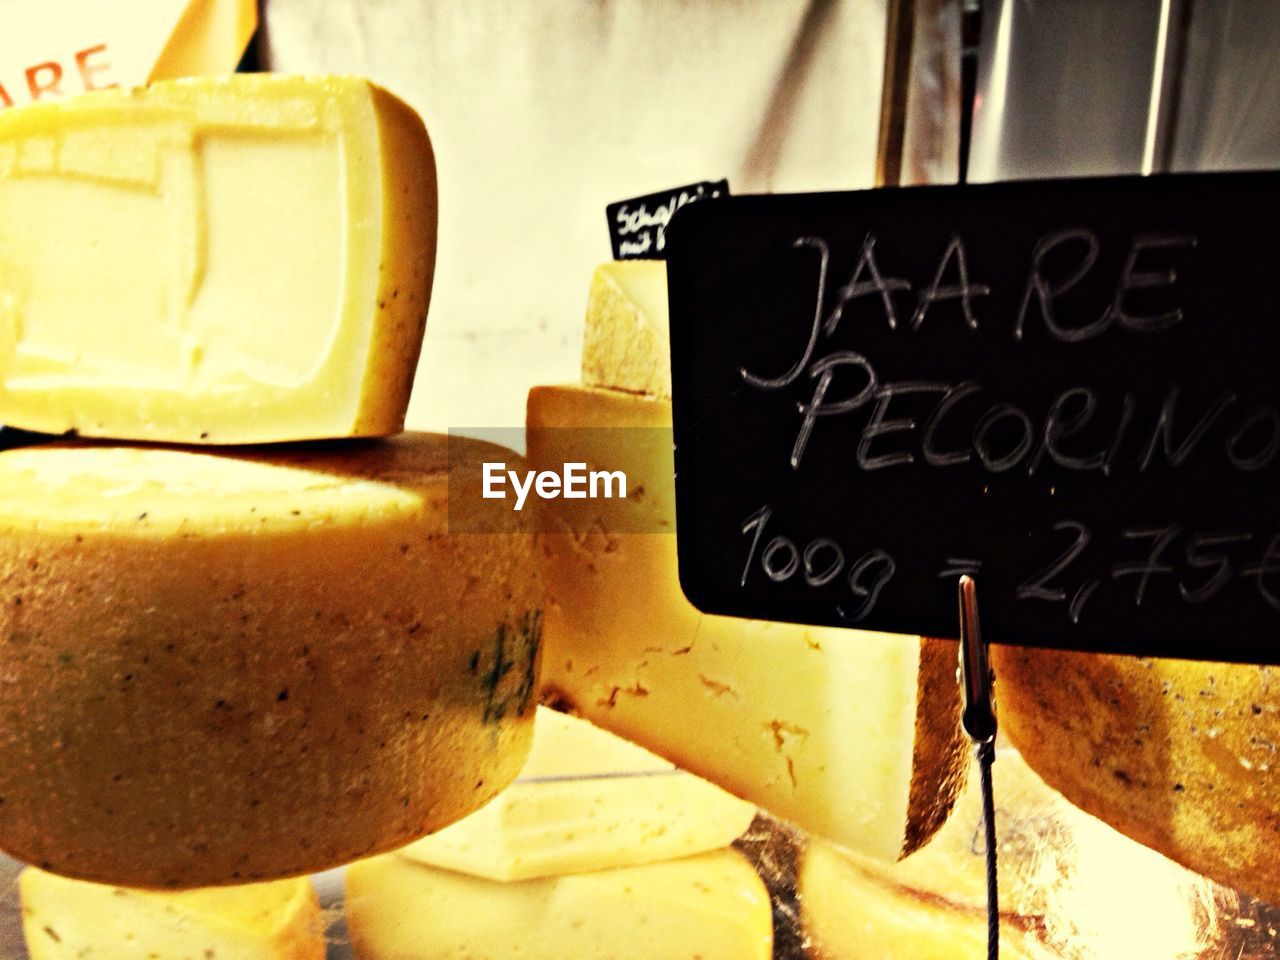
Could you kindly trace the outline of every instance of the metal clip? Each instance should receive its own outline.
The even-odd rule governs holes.
[[[962,722],[965,731],[976,744],[988,744],[993,741],[997,730],[991,675],[986,646],[982,638],[977,607],[976,584],[972,576],[964,575],[959,580],[960,658],[960,679],[963,691],[963,705]]]

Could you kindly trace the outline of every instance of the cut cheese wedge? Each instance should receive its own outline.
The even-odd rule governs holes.
[[[609,960],[632,958],[648,960],[768,960],[772,955],[772,924],[769,897],[760,878],[740,854],[729,849],[659,863],[512,883],[500,883],[429,867],[394,853],[351,865],[346,873],[345,906],[351,942],[358,960]]]
[[[669,314],[665,260],[622,260],[597,266],[590,288],[584,338],[582,376],[584,385],[619,389],[670,399],[671,393]]]
[[[994,768],[1002,956],[1062,960],[1115,960],[1237,956],[1246,924],[1236,925],[1239,897],[1137,843],[1075,807],[1041,781],[1013,748],[999,747]],[[895,865],[839,852],[820,842],[811,843],[802,861],[797,888],[806,929],[818,956],[835,960],[901,956],[974,960],[986,958],[985,838],[978,776],[976,769],[951,818],[925,850]]]
[[[894,861],[916,849],[942,824],[964,779],[968,752],[960,730],[954,642],[701,615],[683,596],[677,578],[675,537],[668,533],[618,533],[614,530],[674,529],[670,403],[640,396],[576,387],[538,387],[530,393],[527,432],[530,462],[539,469],[557,469],[566,461],[626,472],[629,490],[644,489],[642,499],[577,501],[567,532],[546,535],[542,559],[547,588],[544,675],[546,696],[561,699],[583,715],[778,816],[852,849]],[[649,515],[642,527],[635,514]]]
[[[142,90],[112,90],[0,113],[0,397],[0,423],[38,431],[131,439],[219,444],[392,434],[402,427],[423,334],[435,258],[436,190],[432,149],[420,118],[401,101],[363,80],[254,74],[159,83]]]
[[[1280,840],[1280,671],[1272,667],[1099,655],[1001,646],[991,650],[1001,723],[1031,766],[1065,797],[1132,837],[1196,871],[1275,903],[1280,903],[1280,865],[1273,853]]]
[[[20,876],[23,928],[31,960],[206,960],[211,957],[232,960],[323,960],[326,949],[324,926],[315,891],[307,878],[239,886],[176,892],[146,892],[64,878],[29,867]]]
[[[496,880],[519,880],[635,865],[704,852],[726,846],[746,831],[755,816],[755,807],[584,720],[540,707],[530,755],[516,782],[474,814],[402,849],[401,854],[422,862]]]
[[[843,856],[837,848],[817,842],[805,854],[799,885],[809,960],[899,960],[984,960],[987,956],[986,914],[971,907],[963,907],[930,893],[887,882]],[[1015,922],[1005,916],[1000,935],[1001,960],[1067,960],[1062,954],[1050,950]],[[1144,952],[1135,956],[1154,957]]]
[[[275,449],[235,456],[164,448],[60,443],[0,453],[0,691],[0,846],[23,860],[71,876],[138,887],[185,887],[244,882],[310,872],[408,842],[478,809],[516,776],[525,758],[532,733],[542,597],[529,518],[480,499],[478,460],[520,460],[491,443],[407,433],[392,440]],[[484,511],[486,533],[451,534],[451,522]]]

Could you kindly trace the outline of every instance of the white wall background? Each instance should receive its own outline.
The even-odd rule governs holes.
[[[611,257],[604,210],[607,203],[695,181],[728,177],[733,193],[851,189],[872,185],[884,45],[884,0],[270,0],[266,7],[264,57],[272,70],[364,74],[402,96],[423,115],[436,148],[440,189],[440,238],[434,295],[408,425],[434,429],[523,425],[526,390],[536,383],[577,382],[583,315],[594,265]]]

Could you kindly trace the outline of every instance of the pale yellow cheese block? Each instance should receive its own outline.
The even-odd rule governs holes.
[[[1001,745],[993,768],[1003,956],[1060,960],[1176,960],[1193,957],[1237,956],[1232,944],[1238,898],[1079,810],[1041,781],[1014,749]],[[929,845],[913,857],[891,865],[840,852],[820,842],[811,843],[801,863],[798,886],[802,914],[816,956],[830,960],[862,960],[869,957],[929,957],[983,960],[986,956],[985,838],[978,773],[975,768],[951,818]]]
[[[994,646],[992,658],[1001,723],[1030,765],[1050,784],[1075,803],[1129,835],[1190,868],[1274,903],[1280,903],[1280,862],[1274,854],[1280,839],[1280,671],[1273,667],[1141,658]]]
[[[671,393],[669,312],[665,260],[623,260],[605,263],[596,268],[590,287],[584,337],[582,377],[584,385],[619,389],[670,399]]]
[[[542,563],[547,589],[543,694],[786,820],[852,849],[894,861],[922,845],[943,822],[964,779],[969,750],[959,728],[956,646],[953,642],[701,615],[685,598],[677,581],[675,536],[632,531],[674,529],[670,403],[636,395],[577,387],[537,387],[528,398],[529,460],[540,469],[559,469],[562,462],[586,462],[592,468],[625,471],[630,499],[577,501],[561,516],[569,531],[545,536]]]
[[[985,915],[975,908],[963,907],[929,893],[884,882],[845,857],[834,847],[815,843],[806,854],[799,883],[808,947],[807,960],[986,960],[987,936]],[[1005,919],[1000,938],[1000,960],[1061,960],[1061,955],[1049,951],[1021,926],[1015,926]]]
[[[107,91],[0,112],[0,329],[0,424],[53,433],[72,431],[89,436],[217,444],[392,434],[402,427],[423,334],[435,260],[436,188],[432,148],[420,118],[397,98],[357,77],[306,78],[258,74],[157,83],[145,89]]]
[[[326,948],[324,922],[312,884],[308,878],[176,892],[139,891],[65,878],[29,867],[20,876],[23,928],[31,960],[284,960],[323,960]]]
[[[421,862],[495,880],[521,880],[642,864],[699,853],[726,846],[746,831],[754,817],[756,807],[624,740],[598,728],[587,721],[539,707],[530,755],[516,782],[475,813],[402,849],[401,854]]]
[[[356,960],[683,960],[769,960],[772,954],[772,919],[768,892],[750,864],[737,851],[728,849],[646,865],[510,883],[500,883],[433,868],[394,853],[354,864],[346,872],[345,911]]]
[[[222,454],[163,448],[60,443],[0,453],[0,847],[25,861],[80,878],[140,887],[185,887],[242,882],[310,872],[409,842],[480,807],[516,776],[532,736],[542,597],[529,516],[480,499],[478,460],[521,461],[497,445],[427,434],[405,434],[391,440],[345,442]],[[489,533],[451,533],[451,522],[482,515]]]

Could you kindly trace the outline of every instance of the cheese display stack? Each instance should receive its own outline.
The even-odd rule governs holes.
[[[478,463],[520,458],[489,443],[400,431],[423,332],[435,258],[436,188],[431,146],[421,120],[393,96],[360,79],[255,76],[167,83],[0,112],[0,423],[102,438],[44,444],[0,453],[0,848],[54,874],[140,888],[189,888],[297,876],[401,845],[476,810],[516,776],[532,738],[542,601],[530,514],[491,509],[463,536],[455,525],[483,513]]]
[[[543,708],[538,712],[533,749],[516,783],[473,815],[399,851],[352,864],[346,871],[345,910],[356,960],[541,960],[612,960],[632,956],[651,960],[768,960],[772,955],[772,920],[768,893],[751,864],[728,845],[751,825],[755,807],[590,724]]]
[[[960,730],[956,646],[951,642],[701,615],[685,598],[677,580],[665,270],[662,262],[632,261],[601,266],[592,284],[584,349],[584,386],[535,387],[528,400],[528,452],[534,467],[559,471],[566,462],[585,462],[590,469],[622,470],[628,480],[628,499],[579,501],[560,517],[561,529],[544,537],[543,571],[546,583],[544,694],[784,819],[850,849],[892,861],[917,850],[940,827],[964,781],[968,751]]]

